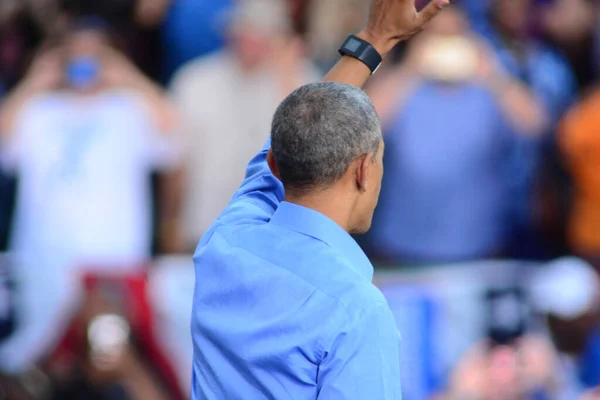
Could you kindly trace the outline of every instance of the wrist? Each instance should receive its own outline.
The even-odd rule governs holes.
[[[376,35],[371,33],[366,30],[364,30],[355,35],[359,38],[366,41],[374,47],[381,56],[383,58],[394,48],[398,41],[390,39],[382,39]]]

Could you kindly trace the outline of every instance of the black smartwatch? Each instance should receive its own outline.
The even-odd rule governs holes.
[[[346,40],[339,50],[339,53],[343,56],[349,56],[357,59],[364,63],[371,71],[371,74],[375,73],[381,64],[382,62],[382,57],[372,45],[366,41],[354,35],[350,35]]]

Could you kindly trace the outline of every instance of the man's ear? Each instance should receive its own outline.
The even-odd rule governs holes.
[[[269,148],[267,155],[267,162],[271,171],[275,177],[277,177],[280,181],[281,179],[276,161],[271,148],[270,150]]]
[[[362,193],[367,192],[369,183],[368,174],[369,170],[372,166],[372,155],[366,154],[357,159],[353,165],[355,169],[355,177],[357,189]]]

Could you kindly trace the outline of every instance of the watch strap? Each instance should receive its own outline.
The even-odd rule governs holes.
[[[376,72],[382,62],[382,57],[376,49],[368,42],[354,35],[350,35],[339,49],[339,53],[343,56],[349,56],[357,59],[364,63],[371,71],[372,74]]]

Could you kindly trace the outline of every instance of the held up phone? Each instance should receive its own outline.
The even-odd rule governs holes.
[[[449,83],[456,83],[468,81],[474,78],[479,67],[480,61],[478,50],[474,42],[469,38],[462,36],[435,35],[429,38],[426,42],[422,44],[421,51],[420,69],[422,74],[430,79],[437,81]]]
[[[488,311],[487,334],[492,346],[510,345],[525,334],[528,327],[529,315],[529,310],[523,289],[516,287],[508,287],[506,288],[494,288],[488,289],[485,295],[485,299]]]

